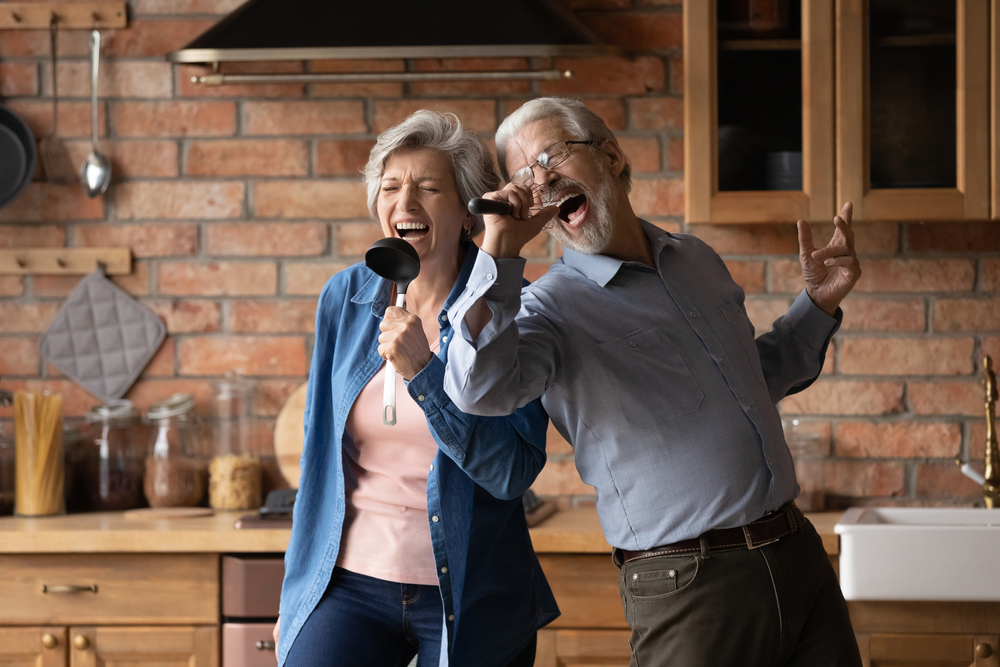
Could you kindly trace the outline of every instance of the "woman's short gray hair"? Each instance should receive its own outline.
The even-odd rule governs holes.
[[[387,161],[397,150],[426,148],[436,150],[449,158],[459,197],[464,207],[471,199],[499,189],[500,182],[492,156],[476,133],[463,127],[459,118],[454,113],[440,113],[428,110],[418,110],[397,125],[381,133],[370,153],[368,162],[363,171],[363,180],[367,186],[367,201],[372,220],[379,222],[377,207],[381,181]],[[473,216],[473,227],[464,237],[471,238],[479,234],[485,227],[481,216]]]
[[[569,134],[571,139],[586,141],[596,141],[598,145],[610,140],[615,142],[615,137],[602,119],[579,100],[554,97],[544,97],[529,101],[512,113],[502,122],[495,135],[496,148],[499,167],[505,180],[509,180],[505,161],[507,143],[526,126],[537,121],[552,118],[558,119]],[[631,187],[631,166],[626,157],[625,167],[620,174],[628,193]]]

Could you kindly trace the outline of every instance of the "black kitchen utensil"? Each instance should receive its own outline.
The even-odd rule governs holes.
[[[37,149],[34,138],[26,122],[17,114],[7,107],[0,105],[0,208],[13,200],[28,186],[34,173],[37,159]]]
[[[419,257],[412,245],[403,239],[390,237],[378,240],[369,248],[365,255],[366,266],[381,277],[396,283],[397,295],[395,305],[404,308],[406,290],[411,281],[418,276],[420,267]],[[383,423],[389,427],[396,423],[395,381],[395,370],[387,359],[383,397]]]

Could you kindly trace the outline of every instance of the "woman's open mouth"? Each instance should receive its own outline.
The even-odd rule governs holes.
[[[401,238],[412,241],[418,240],[426,235],[429,230],[428,226],[422,223],[416,222],[400,222],[395,224],[396,231]]]

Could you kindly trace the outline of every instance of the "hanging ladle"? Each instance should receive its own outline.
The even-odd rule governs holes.
[[[404,307],[405,293],[411,281],[418,276],[420,268],[419,256],[411,244],[402,239],[389,237],[378,240],[369,248],[365,255],[366,266],[379,276],[395,283],[397,295],[395,305],[400,308]],[[395,376],[395,370],[390,362],[386,359],[386,366],[383,396],[383,423],[388,426],[396,425]]]
[[[111,176],[111,164],[109,158],[98,150],[98,77],[100,53],[100,33],[94,29],[90,34],[91,68],[92,131],[92,150],[81,167],[80,174],[80,180],[88,197],[93,198],[105,192],[110,182]]]

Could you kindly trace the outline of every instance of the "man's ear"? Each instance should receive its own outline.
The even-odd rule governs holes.
[[[610,162],[611,171],[614,176],[619,176],[626,166],[626,156],[616,141],[612,139],[608,139],[602,144],[601,149],[609,158]]]

